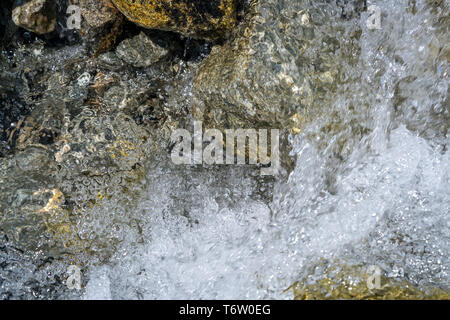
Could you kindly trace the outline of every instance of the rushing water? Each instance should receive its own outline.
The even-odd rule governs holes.
[[[292,293],[282,293],[292,283],[307,276],[306,270],[323,258],[379,266],[391,277],[405,278],[417,285],[430,284],[448,290],[450,261],[450,175],[448,81],[448,21],[437,21],[440,8],[448,8],[448,1],[437,8],[430,5],[431,1],[372,1],[380,7],[383,14],[381,30],[371,31],[365,27],[365,17],[356,20],[324,23],[324,30],[342,30],[343,38],[356,29],[363,30],[358,42],[360,49],[355,63],[342,60],[344,70],[336,93],[316,118],[306,123],[299,134],[291,138],[296,166],[287,179],[277,178],[275,183],[258,178],[259,171],[237,166],[203,168],[173,165],[168,158],[149,165],[146,189],[132,215],[140,226],[140,234],[121,230],[121,244],[108,263],[89,268],[84,298],[292,298]]]
[[[367,1],[382,10],[381,30],[367,30],[367,12],[348,18],[342,18],[337,5],[348,1],[305,1],[305,12],[315,12],[313,19],[323,19],[314,25],[316,38],[304,54],[313,57],[325,51],[334,51],[335,61],[324,61],[330,65],[331,90],[318,97],[314,106],[321,105],[304,118],[289,140],[294,164],[291,172],[274,177],[261,177],[259,168],[250,166],[186,166],[173,164],[164,146],[146,165],[144,180],[130,186],[125,194],[111,186],[112,197],[106,197],[93,206],[84,206],[76,228],[78,236],[91,245],[89,254],[81,255],[83,289],[70,291],[62,283],[70,262],[56,259],[35,265],[18,250],[0,247],[1,265],[0,298],[33,297],[102,299],[251,299],[269,298],[292,299],[292,292],[284,290],[297,281],[307,279],[310,284],[322,275],[310,271],[322,261],[345,265],[379,266],[388,277],[407,281],[420,287],[430,285],[449,291],[450,275],[450,158],[448,129],[450,124],[449,85],[449,1],[413,0]],[[165,89],[167,109],[191,110],[193,78],[198,62],[180,62],[179,77],[175,85],[169,84]],[[50,60],[71,60],[65,57],[82,51],[69,46],[46,58]],[[279,0],[279,4],[286,5],[287,1]],[[335,39],[329,43],[323,39]]]

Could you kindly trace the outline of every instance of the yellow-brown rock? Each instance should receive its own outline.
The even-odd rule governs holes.
[[[322,275],[317,277],[316,281],[304,281],[295,283],[288,289],[293,290],[294,300],[417,300],[449,300],[450,296],[447,291],[431,286],[418,287],[405,280],[399,280],[380,275],[380,287],[370,289],[367,283],[371,276],[363,266],[342,265],[338,262],[326,267]]]
[[[129,20],[149,29],[154,29],[177,32],[190,37],[210,39],[216,39],[224,37],[236,24],[236,7],[235,0],[111,0],[116,6]]]

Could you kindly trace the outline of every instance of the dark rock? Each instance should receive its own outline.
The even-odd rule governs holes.
[[[2,0],[0,6],[0,47],[2,47],[6,44],[8,44],[13,35],[16,31],[18,27],[14,23],[11,18],[12,14],[12,8],[14,0]]]

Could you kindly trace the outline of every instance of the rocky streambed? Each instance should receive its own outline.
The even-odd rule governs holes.
[[[448,1],[369,1],[351,0],[319,1],[256,0],[178,1],[8,0],[1,3],[0,104],[0,298],[5,299],[129,298],[134,299],[216,298],[242,299],[405,298],[448,298],[450,234],[450,180],[448,79],[449,75]],[[175,165],[170,157],[174,146],[171,134],[181,128],[193,132],[195,122],[201,121],[204,128],[229,129],[279,129],[280,169],[276,175],[262,177],[256,165]],[[368,23],[375,11],[371,5],[381,10],[379,27]]]

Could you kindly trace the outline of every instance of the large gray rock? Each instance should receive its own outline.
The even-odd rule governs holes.
[[[351,37],[357,36],[359,27],[355,23],[355,35],[342,35],[342,30],[332,30],[332,19],[350,19],[358,16],[358,12],[363,9],[363,1],[342,1],[342,6],[331,3],[322,4],[335,10],[337,16],[330,16],[327,12],[334,12],[328,8],[324,11],[316,4],[311,4],[307,1],[265,0],[254,2],[249,15],[249,21],[241,25],[234,36],[233,40],[220,47],[215,47],[208,58],[201,65],[197,73],[194,86],[194,94],[196,101],[196,113],[198,117],[229,127],[257,127],[270,126],[295,128],[310,113],[316,114],[322,108],[325,95],[330,96],[337,86],[340,78],[340,60],[344,58],[337,53],[358,50]],[[325,33],[323,25],[330,25],[330,32]],[[353,9],[354,15],[349,15],[349,4]]]

